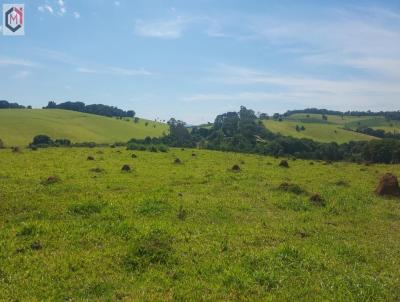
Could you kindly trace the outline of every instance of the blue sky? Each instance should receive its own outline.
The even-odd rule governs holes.
[[[174,116],[189,123],[201,123],[214,120],[215,115],[231,110],[238,110],[241,104],[258,111],[270,113],[313,107],[347,110],[400,110],[400,1],[292,1],[200,0],[196,1],[72,0],[1,1],[2,3],[25,3],[25,37],[0,36],[0,98],[40,108],[50,101],[82,101],[86,103],[102,103],[135,110],[140,117],[167,119]]]

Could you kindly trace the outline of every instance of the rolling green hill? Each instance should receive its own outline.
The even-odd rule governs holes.
[[[112,143],[120,141],[126,141],[132,138],[143,138],[147,136],[155,137],[159,136],[168,131],[168,125],[143,119],[140,119],[138,123],[134,123],[132,119],[120,120],[113,118],[71,111],[54,109],[50,110],[36,109],[29,110],[21,109],[2,109],[0,112],[0,137],[7,146],[17,145],[24,146],[30,143],[35,135],[44,134],[51,136],[53,138],[67,138],[74,142],[79,142],[92,141],[98,143]]]
[[[344,116],[328,115],[328,120],[323,120],[321,114],[294,114],[281,121],[281,122],[273,120],[264,120],[264,125],[273,132],[298,138],[307,138],[323,142],[331,142],[344,143],[353,140],[357,141],[362,140],[367,140],[376,139],[374,137],[352,131],[362,126],[369,127],[376,129],[383,129],[391,132],[395,131],[400,132],[400,123],[396,121],[387,121],[384,117],[364,116],[366,117]],[[296,131],[296,125],[305,127],[305,131]]]

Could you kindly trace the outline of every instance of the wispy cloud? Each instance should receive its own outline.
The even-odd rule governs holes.
[[[40,5],[42,6],[38,6],[38,10],[43,13],[46,12],[51,13],[49,14],[54,14],[54,10],[52,6],[48,5]]]
[[[185,28],[186,23],[187,24],[188,20],[179,17],[171,20],[161,21],[149,21],[137,20],[135,26],[135,31],[136,35],[147,37],[151,37],[167,39],[177,39],[181,37]]]
[[[65,1],[63,0],[59,0],[57,1],[58,7],[58,13],[61,17],[62,16],[66,13],[67,9],[66,11]]]
[[[37,7],[38,10],[43,13],[48,13],[52,15],[64,16],[67,12],[66,3],[64,0],[56,0],[53,6],[47,3],[41,5]]]
[[[73,12],[74,17],[75,19],[79,19],[81,16],[79,12]]]
[[[32,67],[39,67],[40,65],[38,63],[23,59],[13,58],[1,58],[0,56],[0,66],[13,66]]]
[[[232,93],[208,93],[196,94],[184,97],[183,100],[188,101],[216,101],[269,102],[289,102],[299,104],[299,107],[311,106],[354,109],[355,108],[370,109],[391,108],[398,100],[400,93],[400,87],[397,80],[388,81],[386,80],[371,80],[360,78],[333,79],[316,77],[305,74],[299,75],[295,75],[283,73],[276,73],[236,66],[221,65],[210,79],[220,84],[222,89],[233,86],[237,89],[243,88],[242,92]]]
[[[196,94],[180,98],[184,101],[191,102],[250,102],[248,101],[254,102],[277,101],[287,100],[288,97],[293,98],[298,97],[298,95],[293,93],[282,93],[260,92],[256,92],[246,91],[248,92],[232,93],[212,93]]]
[[[152,75],[152,73],[144,69],[128,69],[124,68],[114,67],[99,68],[95,69],[83,67],[78,67],[76,70],[77,72],[91,74],[109,75],[124,76],[147,76]]]

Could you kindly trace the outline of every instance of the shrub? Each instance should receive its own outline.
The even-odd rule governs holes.
[[[52,145],[53,143],[52,139],[49,136],[45,135],[38,135],[33,138],[32,146],[33,145]]]
[[[61,146],[69,146],[71,145],[71,141],[68,139],[56,139],[55,142],[56,145]]]
[[[2,140],[0,138],[0,149],[3,149],[5,146]]]
[[[158,148],[159,151],[164,153],[169,151],[168,147],[165,145],[159,145]]]
[[[148,147],[150,148],[148,150],[151,152],[158,152],[158,150],[156,146],[152,145]]]

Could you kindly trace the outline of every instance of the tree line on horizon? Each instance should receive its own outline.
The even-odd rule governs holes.
[[[125,111],[116,107],[102,104],[95,104],[87,105],[82,102],[66,102],[58,104],[54,101],[50,101],[46,107],[43,107],[43,109],[59,109],[68,110],[86,113],[104,116],[111,117],[121,117],[119,118],[127,117],[134,118],[136,113],[132,110]]]
[[[294,110],[288,110],[282,115],[286,117],[287,117],[294,114],[319,114],[323,115],[352,116],[360,117],[365,116],[382,116],[390,120],[400,120],[400,110],[396,111],[384,111],[374,112],[369,110],[365,111],[347,111],[345,112],[325,109],[311,108],[306,108],[308,109]]]
[[[251,153],[275,156],[292,156],[305,159],[326,160],[342,160],[356,162],[387,163],[400,163],[400,140],[390,139],[385,139],[366,141],[352,141],[348,143],[340,144],[335,142],[327,143],[317,142],[310,139],[292,137],[274,133],[267,129],[254,111],[242,106],[239,112],[228,112],[217,116],[211,128],[193,127],[190,132],[184,122],[172,119],[168,122],[170,130],[169,134],[159,138],[133,139],[128,143],[135,144],[163,144],[173,147],[195,147],[214,150]]]

